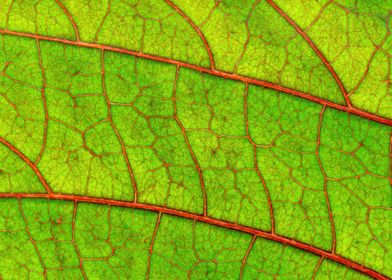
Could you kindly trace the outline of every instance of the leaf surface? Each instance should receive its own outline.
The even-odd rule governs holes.
[[[392,3],[372,6],[361,1],[353,3],[301,1],[293,8],[284,1],[142,1],[42,1],[38,2],[2,1],[0,9],[0,62],[3,66],[0,77],[0,251],[5,265],[0,265],[0,277],[6,279],[238,279],[363,279],[367,278],[388,279],[392,276],[392,251],[391,124],[389,85],[389,16]]]

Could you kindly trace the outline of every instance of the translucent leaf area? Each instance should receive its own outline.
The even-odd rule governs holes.
[[[44,0],[38,1],[0,0],[0,279],[350,279],[392,279],[392,147],[391,143],[392,109],[390,62],[392,55],[391,27],[392,1],[238,0],[128,0]]]

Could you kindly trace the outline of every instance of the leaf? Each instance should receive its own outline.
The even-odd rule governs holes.
[[[276,279],[388,279],[392,277],[391,100],[389,90],[390,33],[389,28],[390,2],[371,4],[366,2],[266,1],[50,1],[29,2],[2,0],[0,6],[1,62],[0,89],[0,253],[2,258],[1,279]]]

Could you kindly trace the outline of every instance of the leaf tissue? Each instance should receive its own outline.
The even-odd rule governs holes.
[[[392,79],[392,1],[310,0],[50,0],[32,1],[0,0],[0,279],[374,279],[392,279],[392,177],[391,173]]]

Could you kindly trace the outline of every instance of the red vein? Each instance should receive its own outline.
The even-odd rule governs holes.
[[[370,69],[370,67],[376,54],[382,47],[388,38],[389,38],[390,32],[387,32],[380,44],[375,46],[375,47],[368,60],[368,62],[366,66],[366,68],[360,79],[354,87],[348,94],[350,96],[354,94],[362,84],[365,79],[367,76]]]
[[[176,5],[171,1],[169,0],[165,0],[165,2],[178,12],[192,27],[198,34],[200,38],[201,38],[208,53],[210,64],[211,69],[215,69],[215,64],[212,52],[211,53],[211,48],[210,48],[208,43],[205,37],[198,26]]]
[[[266,183],[263,176],[262,175],[259,166],[257,158],[257,146],[255,142],[253,140],[250,135],[249,129],[248,108],[248,83],[245,84],[244,101],[244,113],[245,129],[246,135],[251,144],[252,144],[253,148],[254,167],[255,167],[257,175],[263,186],[264,191],[266,195],[269,211],[270,215],[271,227],[271,232],[275,234],[275,220],[273,207],[271,197]]]
[[[75,33],[76,39],[79,43],[80,39],[78,28],[72,16],[67,9],[60,0],[55,0],[55,1],[60,7],[66,15],[70,21],[73,27]]]
[[[334,253],[336,249],[336,237],[335,226],[329,198],[328,193],[327,187],[328,183],[327,179],[328,179],[327,175],[323,166],[321,160],[319,153],[319,151],[321,143],[321,132],[323,117],[326,108],[324,105],[319,115],[318,132],[317,137],[316,154],[316,158],[320,169],[322,173],[324,178],[323,189],[324,195],[326,202],[327,205],[329,218],[331,226],[332,242],[332,252]]]
[[[174,82],[173,93],[173,103],[174,119],[180,128],[187,146],[188,150],[189,151],[195,166],[198,173],[202,193],[203,197],[203,215],[207,215],[207,195],[206,193],[204,180],[201,168],[192,148],[190,144],[189,139],[187,135],[186,130],[182,123],[179,119],[177,115],[177,101],[176,97],[177,89],[177,84],[179,73],[179,67],[177,67],[176,70],[176,77]]]
[[[34,166],[38,164],[42,156],[46,146],[47,138],[48,121],[49,119],[47,103],[45,92],[46,88],[46,79],[45,72],[43,64],[41,52],[40,43],[38,39],[36,39],[37,51],[38,53],[39,63],[42,75],[42,80],[41,97],[43,102],[43,106],[45,115],[44,123],[43,140],[39,154],[37,158],[34,163]]]
[[[326,4],[322,6],[322,7],[319,11],[317,15],[307,27],[303,30],[305,33],[320,19],[322,14],[327,7],[335,1],[336,0],[329,0]]]
[[[110,12],[111,8],[111,0],[108,1],[108,6],[107,11],[102,20],[99,27],[98,28],[96,34],[94,38],[94,42],[97,42],[98,40],[99,33],[101,32],[103,25],[105,22]]]
[[[337,83],[343,94],[345,100],[348,107],[352,108],[351,102],[348,96],[348,94],[342,83],[340,79],[333,68],[329,62],[313,42],[301,28],[286,14],[271,0],[267,0],[268,3],[283,17],[284,17],[287,22],[295,28],[300,35],[304,38],[314,51],[319,57],[327,68]]]
[[[101,56],[101,67],[102,85],[103,93],[107,104],[108,114],[108,119],[111,126],[114,131],[119,142],[121,146],[123,156],[126,163],[131,182],[133,187],[134,195],[134,201],[135,203],[138,199],[138,193],[136,181],[132,167],[127,153],[125,145],[121,136],[118,130],[113,121],[113,119],[111,113],[111,103],[108,96],[106,91],[105,76],[104,52],[104,49],[102,49]]]
[[[73,214],[72,219],[72,243],[77,254],[79,262],[79,268],[81,271],[84,279],[88,279],[84,270],[83,264],[83,260],[78,246],[77,247],[75,235],[76,230],[75,226],[76,222],[77,206],[77,202],[75,200],[74,202]]]
[[[0,138],[0,142],[6,146],[13,152],[18,156],[26,163],[30,166],[30,167],[35,173],[46,190],[46,191],[48,194],[52,194],[53,192],[49,186],[39,170],[38,169],[34,164],[33,162],[32,162],[20,151],[9,142],[3,138],[1,136]]]
[[[39,250],[37,244],[34,240],[31,233],[29,228],[27,219],[24,213],[20,198],[18,198],[18,201],[19,211],[22,217],[25,224],[25,230],[29,238],[29,239],[35,250],[40,262],[43,269],[43,274],[45,279],[46,279],[47,271],[47,269],[44,263],[43,259]]]
[[[150,269],[151,265],[151,261],[153,250],[153,248],[155,241],[157,233],[159,227],[162,214],[162,212],[159,212],[156,223],[153,235],[150,243],[149,252],[147,263],[146,279],[148,280],[149,278]]]
[[[321,257],[318,262],[315,269],[314,268],[313,274],[311,279],[313,280],[316,279],[317,274],[321,265],[323,261],[323,257]]]
[[[206,216],[190,213],[184,211],[162,207],[163,206],[152,205],[135,202],[123,201],[101,198],[63,194],[24,193],[0,193],[0,198],[16,198],[20,199],[25,198],[36,198],[58,200],[64,200],[78,202],[83,202],[113,206],[146,210],[170,215],[193,220],[228,229],[234,230],[264,238],[306,251],[308,252],[339,263],[357,271],[377,279],[387,280],[388,278],[380,273],[351,260],[338,255],[315,247],[311,245],[294,240],[283,236],[242,225],[216,219]]]
[[[257,237],[258,236],[254,235],[249,245],[242,261],[240,272],[239,279],[242,280],[243,278],[243,272],[245,265],[247,261],[248,256],[251,250],[252,249]]]
[[[236,74],[211,69],[164,57],[142,53],[136,51],[94,43],[80,42],[65,39],[33,34],[0,29],[0,34],[4,34],[37,39],[45,41],[57,42],[70,45],[105,50],[130,55],[147,59],[175,65],[219,77],[265,87],[306,99],[312,102],[327,106],[331,108],[362,117],[372,121],[392,126],[392,120],[390,119],[375,115],[365,111],[339,104],[293,89],[289,88],[269,82]]]
[[[252,6],[252,8],[247,17],[245,21],[245,25],[247,33],[247,37],[244,44],[243,48],[239,57],[234,67],[233,72],[237,72],[238,68],[239,65],[242,60],[244,55],[246,51],[250,40],[251,34],[249,27],[249,22],[256,7],[261,1],[262,0],[257,0]]]
[[[8,28],[9,24],[9,19],[12,8],[14,4],[15,0],[12,0],[8,8],[6,16],[5,23],[6,28]]]

